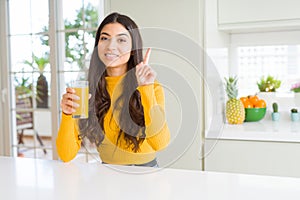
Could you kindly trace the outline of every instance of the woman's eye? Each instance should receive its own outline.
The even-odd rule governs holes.
[[[120,42],[126,42],[126,39],[120,38],[117,40]]]
[[[109,39],[106,37],[99,37],[101,38],[99,39],[103,41]]]

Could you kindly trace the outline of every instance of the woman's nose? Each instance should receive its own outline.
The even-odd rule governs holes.
[[[116,41],[114,38],[111,38],[109,41],[107,48],[111,50],[112,49],[116,49],[116,44],[117,46]]]

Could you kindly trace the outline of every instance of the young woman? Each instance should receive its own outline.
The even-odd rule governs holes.
[[[88,77],[89,85],[91,96],[89,100],[89,118],[77,120],[72,118],[72,114],[78,105],[72,100],[78,98],[73,88],[67,88],[61,99],[62,119],[56,142],[58,155],[65,162],[72,160],[76,155],[81,146],[81,140],[87,137],[91,142],[96,144],[99,155],[103,163],[127,165],[157,166],[156,159],[156,152],[164,148],[168,145],[170,138],[169,130],[165,119],[164,104],[164,94],[162,86],[156,80],[156,73],[148,64],[151,49],[148,49],[143,59],[142,52],[142,40],[137,26],[133,20],[126,16],[116,13],[112,13],[103,20],[98,29],[95,40],[95,47],[91,59]]]

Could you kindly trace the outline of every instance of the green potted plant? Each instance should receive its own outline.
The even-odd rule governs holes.
[[[276,92],[276,90],[280,87],[281,83],[281,81],[277,79],[273,78],[275,77],[269,75],[269,77],[268,75],[266,79],[263,75],[263,77],[261,77],[260,82],[257,82],[257,86],[258,86],[260,92]]]
[[[275,101],[272,105],[273,109],[272,116],[272,120],[275,121],[279,121],[280,117],[280,113],[278,111],[278,105]]]
[[[259,82],[257,82],[258,90],[259,88],[259,93],[257,94],[260,98],[265,100],[267,104],[267,105],[271,105],[274,100],[276,100],[276,95],[275,93],[277,90],[281,85],[281,81],[277,79],[270,75],[269,75],[266,77],[262,76]],[[270,106],[268,110],[272,109],[270,108]]]
[[[294,121],[299,121],[299,114],[297,109],[296,108],[292,108],[294,109],[291,109],[291,120]]]
[[[20,77],[15,77],[15,101],[16,109],[28,109],[32,108],[32,93],[33,95],[32,88],[32,84],[29,77],[25,77],[24,76]],[[23,118],[28,116],[28,112],[23,112],[25,111],[19,112],[18,110],[16,113],[16,119],[17,125],[22,125],[20,124],[26,123],[26,119]]]
[[[28,61],[25,61],[24,63],[30,66],[35,70],[38,70],[40,74],[37,80],[36,93],[36,98],[37,108],[48,108],[48,83],[43,73],[44,73],[45,68],[49,62],[49,55],[47,54],[43,55],[45,56],[39,57],[33,55],[33,59],[32,62]]]
[[[29,77],[25,78],[24,76],[21,78],[19,78],[15,77],[15,94],[17,99],[19,98],[32,96],[32,84],[29,83]]]

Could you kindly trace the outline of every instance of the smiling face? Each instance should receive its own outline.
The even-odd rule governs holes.
[[[130,57],[132,46],[132,41],[131,37],[129,33],[125,28],[124,26],[119,23],[111,23],[104,26],[100,34],[100,36],[98,46],[98,55],[100,59],[105,65],[107,68],[107,70],[117,70],[117,69],[122,71],[125,73],[127,69],[127,63]]]

